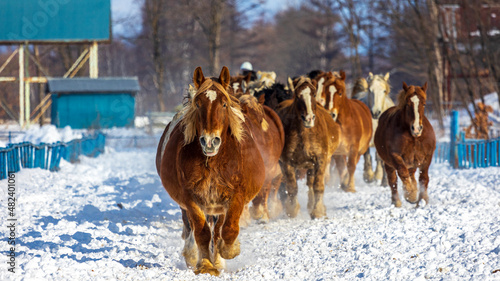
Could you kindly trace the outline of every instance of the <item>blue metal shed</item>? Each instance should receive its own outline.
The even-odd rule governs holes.
[[[134,125],[135,111],[135,95],[140,89],[137,77],[130,78],[73,78],[69,79],[65,78],[48,78],[47,90],[51,95],[52,100],[51,113],[51,123],[59,127],[69,126],[73,128],[96,128],[129,127]]]

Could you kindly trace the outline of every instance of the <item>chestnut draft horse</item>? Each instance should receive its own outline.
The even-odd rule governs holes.
[[[318,90],[316,94],[317,99],[331,114],[334,121],[339,124],[342,132],[339,148],[333,156],[340,176],[342,190],[349,192],[355,192],[355,186],[354,173],[358,162],[360,158],[369,148],[373,130],[371,114],[369,108],[362,102],[358,100],[348,98],[345,89],[345,82],[346,76],[344,71],[340,71],[339,75],[329,72],[317,77],[318,81]],[[345,156],[347,156],[347,172],[345,169]]]
[[[195,273],[219,274],[224,265],[224,259],[232,259],[240,253],[240,244],[238,240],[240,216],[245,205],[253,199],[262,187],[265,177],[265,165],[257,147],[245,122],[238,100],[227,92],[229,87],[230,77],[228,69],[224,66],[218,78],[205,78],[199,66],[194,72],[193,79],[196,91],[189,91],[192,95],[186,106],[166,128],[160,140],[156,158],[157,169],[164,187],[169,194],[180,206],[184,224],[183,237],[185,241],[183,252],[187,266],[195,268]]]
[[[281,158],[282,170],[286,181],[287,197],[285,201],[285,209],[288,217],[296,217],[300,209],[300,206],[297,199],[298,189],[296,175],[297,170],[307,169],[307,184],[309,188],[308,199],[308,209],[312,219],[326,216],[326,209],[323,202],[325,179],[332,156],[339,145],[340,139],[340,127],[336,124],[327,111],[316,103],[314,96],[316,89],[311,79],[303,76],[297,78],[293,81],[289,78],[289,88],[293,93],[293,99],[283,101],[276,110],[282,121],[285,132],[285,145]]]
[[[263,187],[257,196],[252,201],[253,205],[250,211],[252,218],[261,222],[268,222],[270,218],[275,218],[281,213],[282,207],[281,202],[277,196],[282,177],[279,161],[284,145],[285,139],[284,130],[280,119],[274,110],[264,105],[264,95],[260,96],[259,100],[252,95],[246,94],[239,98],[242,110],[245,116],[247,124],[258,147],[265,164],[266,172],[266,176]]]
[[[428,170],[431,163],[436,144],[436,140],[433,128],[424,114],[426,99],[427,82],[422,87],[414,86],[408,86],[403,81],[403,89],[399,94],[397,100],[397,106],[392,107],[383,113],[379,119],[379,124],[375,134],[375,145],[378,153],[384,162],[385,169],[387,173],[389,184],[391,188],[392,202],[396,207],[401,207],[401,202],[398,194],[397,185],[397,178],[396,171],[402,181],[404,190],[404,196],[407,201],[411,203],[418,203],[423,199],[427,205],[428,197],[427,190],[429,179],[428,174]],[[414,176],[417,168],[420,170],[419,181],[419,189]]]

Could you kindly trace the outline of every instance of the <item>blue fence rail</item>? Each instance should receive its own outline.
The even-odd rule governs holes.
[[[496,167],[500,166],[500,137],[485,140],[477,139],[466,139],[464,132],[459,132],[458,111],[453,111],[451,116],[450,139],[450,143],[437,143],[433,159],[434,163],[443,163],[448,162],[453,167],[457,169],[477,168],[486,167]]]
[[[51,171],[58,171],[61,158],[73,163],[77,161],[79,156],[83,155],[91,157],[95,157],[104,152],[106,136],[102,133],[98,133],[93,135],[84,137],[81,139],[76,139],[66,143],[60,142],[49,144],[42,143],[37,145],[27,142],[15,144],[10,144],[5,148],[0,148],[0,180],[7,178],[8,174],[18,172],[22,168],[38,168],[47,169]]]

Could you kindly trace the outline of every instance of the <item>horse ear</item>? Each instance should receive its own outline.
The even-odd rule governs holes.
[[[196,90],[197,89],[202,85],[205,80],[205,78],[203,74],[202,70],[200,66],[198,66],[195,70],[193,76],[193,82],[195,86]]]
[[[230,76],[228,68],[225,66],[224,65],[220,73],[219,80],[224,89],[228,89],[227,88],[230,82]]]
[[[427,86],[428,88],[427,80],[423,86],[422,85],[422,89],[425,93],[427,90]]]
[[[371,72],[369,72],[369,78],[372,79],[373,77],[373,73]]]
[[[409,87],[403,80],[403,88],[406,92],[409,88]]]
[[[260,104],[264,104],[265,100],[265,94],[262,93],[258,98],[259,105]]]
[[[244,80],[243,79],[241,87],[244,94],[245,93],[247,92],[247,82]]]
[[[294,85],[293,86],[293,81],[289,76],[288,78],[288,86],[291,92],[295,92]]]
[[[387,81],[389,80],[390,74],[391,73],[387,72],[384,77],[384,80]]]
[[[346,76],[345,71],[343,70],[340,71],[340,76],[341,80],[344,80],[345,82]]]
[[[272,72],[271,73],[272,78],[275,82],[276,80],[276,74],[274,71]]]
[[[190,83],[188,87],[189,98],[192,99],[193,99],[197,91],[196,90]]]

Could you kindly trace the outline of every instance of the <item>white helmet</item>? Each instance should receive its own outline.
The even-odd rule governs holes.
[[[248,71],[252,71],[253,69],[252,64],[250,62],[246,61],[243,63],[242,64],[240,68],[241,71],[247,70]]]

